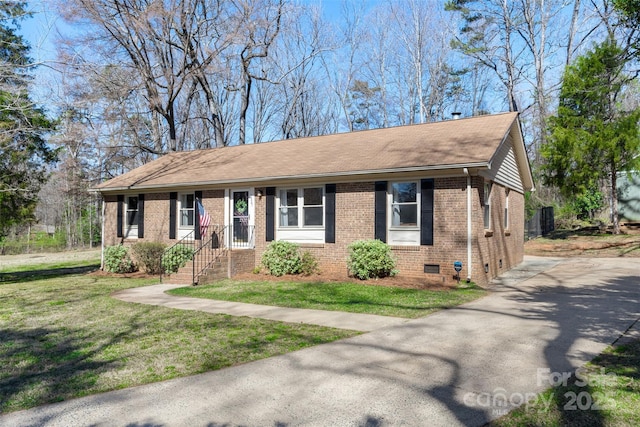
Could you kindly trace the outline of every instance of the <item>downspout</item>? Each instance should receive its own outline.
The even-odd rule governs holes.
[[[463,171],[466,176],[467,182],[467,186],[466,190],[467,196],[467,282],[471,282],[472,264],[472,206],[471,181],[471,177],[467,168],[464,168]]]
[[[105,242],[104,243],[105,237],[105,212],[106,204],[104,200],[104,198],[101,193],[101,201],[102,205],[101,212],[102,217],[101,220],[101,270],[104,270],[104,266],[105,266],[104,262]]]

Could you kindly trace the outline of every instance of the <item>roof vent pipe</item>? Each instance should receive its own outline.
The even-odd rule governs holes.
[[[452,119],[455,120],[459,119],[460,118],[462,113],[460,112],[452,112],[451,115],[452,115]]]

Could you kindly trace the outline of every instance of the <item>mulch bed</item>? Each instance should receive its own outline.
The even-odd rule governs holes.
[[[448,290],[458,287],[457,281],[451,279],[443,283],[442,279],[438,280],[421,277],[402,276],[402,275],[377,279],[362,280],[342,274],[321,273],[306,276],[302,275],[286,275],[278,277],[263,273],[243,273],[233,277],[234,280],[259,281],[290,282],[317,283],[327,283],[346,282],[377,286],[387,286],[411,289]]]

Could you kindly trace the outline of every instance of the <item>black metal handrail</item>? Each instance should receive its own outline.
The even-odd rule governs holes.
[[[198,283],[198,281],[217,260],[229,250],[238,249],[249,249],[254,247],[255,241],[255,225],[237,224],[234,229],[234,226],[210,225],[202,239],[197,239],[194,231],[190,232],[185,236],[173,245],[164,250],[163,257],[175,247],[181,245],[193,247],[192,264],[192,284]],[[163,273],[161,273],[161,282]]]
[[[187,246],[193,246],[195,241],[195,230],[193,230],[179,240],[174,244],[164,249],[163,254],[161,258],[161,266],[164,266],[164,258],[166,254],[170,252],[174,248],[180,245]],[[164,272],[164,268],[161,268],[160,281],[162,282]]]
[[[198,279],[226,252],[225,239],[228,228],[227,226],[214,225],[210,225],[207,230],[208,238],[201,239],[199,246],[194,252],[193,259],[193,263],[192,284],[198,283]]]

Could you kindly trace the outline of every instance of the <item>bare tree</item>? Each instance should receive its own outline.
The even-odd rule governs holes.
[[[66,20],[85,27],[87,31],[70,44],[74,49],[83,44],[91,46],[93,55],[99,54],[103,60],[135,71],[135,79],[129,82],[131,91],[138,91],[147,103],[153,146],[142,147],[155,154],[180,149],[178,125],[186,122],[181,103],[192,99],[198,88],[204,92],[217,146],[224,143],[224,127],[220,119],[219,107],[215,102],[216,97],[209,81],[215,60],[234,38],[236,19],[231,19],[222,8],[221,1],[209,0],[171,0],[165,1],[143,0],[70,0],[61,5]],[[86,56],[85,63],[93,65],[97,58]]]
[[[408,109],[408,123],[421,123],[443,118],[443,114],[448,98],[447,93],[452,82],[451,49],[450,44],[453,36],[449,31],[442,14],[439,4],[415,0],[403,0],[405,1],[389,2],[391,21],[391,34],[393,39],[397,40],[396,49],[396,66],[394,71],[403,82],[403,90],[408,91],[403,105]]]
[[[363,24],[363,18],[365,14],[366,4],[363,0],[350,2],[343,0],[341,11],[342,24],[335,30],[340,35],[331,43],[334,47],[332,56],[323,56],[323,62],[328,78],[328,83],[338,102],[342,117],[346,123],[348,131],[354,131],[354,126],[349,112],[350,104],[349,91],[357,75],[357,71],[361,67],[358,59],[366,34]]]
[[[266,70],[259,63],[268,56],[271,47],[279,33],[283,12],[283,0],[271,0],[249,1],[238,1],[237,6],[242,24],[239,26],[241,30],[239,44],[240,51],[238,56],[240,65],[240,95],[239,136],[238,143],[243,145],[246,141],[246,122],[251,96],[252,85],[255,80],[269,81]]]
[[[390,126],[393,107],[390,98],[391,96],[389,87],[391,79],[389,75],[391,70],[391,53],[393,49],[393,43],[391,39],[389,22],[391,17],[387,6],[378,6],[372,10],[367,19],[367,26],[369,29],[369,36],[366,42],[366,47],[365,51],[368,52],[368,59],[365,63],[367,68],[362,69],[367,80],[373,82],[374,86],[379,88],[379,92],[381,121],[380,126],[384,128]]]

